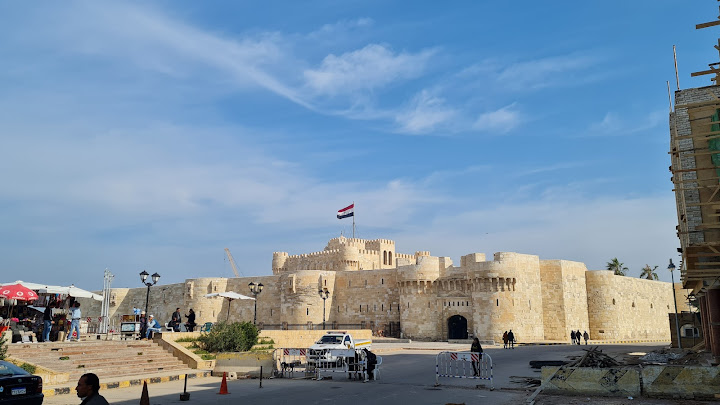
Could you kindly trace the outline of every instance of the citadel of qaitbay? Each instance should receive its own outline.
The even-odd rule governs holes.
[[[512,329],[518,341],[567,340],[571,330],[588,331],[592,340],[671,340],[668,313],[673,312],[673,288],[681,288],[670,283],[616,275],[606,270],[588,271],[584,263],[564,260],[542,260],[536,255],[500,252],[488,260],[482,252],[463,255],[458,266],[448,257],[432,256],[428,250],[409,254],[397,252],[395,242],[387,239],[364,240],[340,236],[330,240],[322,251],[293,255],[283,252],[272,253],[272,275],[256,277],[218,278],[196,278],[152,289],[148,310],[161,322],[167,322],[176,307],[195,310],[198,324],[222,321],[253,321],[255,301],[249,300],[230,301],[220,297],[206,298],[205,294],[232,291],[247,295],[249,282],[263,283],[264,289],[257,297],[257,324],[262,329],[321,329],[324,321],[326,329],[361,328],[386,335],[421,340],[445,340],[477,337],[486,341],[500,341],[504,331]],[[111,288],[109,314],[111,324],[119,324],[119,317],[145,301],[146,288]],[[88,315],[99,315],[101,310],[99,301],[82,300]],[[678,308],[685,308],[682,290],[678,290]],[[324,301],[318,292],[325,289],[329,292]]]

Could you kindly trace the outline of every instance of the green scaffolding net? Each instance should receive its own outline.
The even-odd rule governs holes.
[[[712,164],[716,167],[715,171],[717,176],[720,177],[720,152],[711,155]],[[720,138],[713,138],[708,141],[708,147],[710,151],[720,151]],[[713,115],[711,119],[712,122],[720,122],[720,109],[717,109]],[[720,131],[720,123],[718,124],[711,124],[711,130],[713,132]]]

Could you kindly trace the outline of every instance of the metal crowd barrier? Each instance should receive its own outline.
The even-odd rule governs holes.
[[[310,367],[314,367],[315,374],[317,379],[322,379],[322,373],[347,373],[350,379],[357,379],[361,378],[364,380],[368,380],[367,367],[367,363],[365,353],[360,349],[328,349],[320,351],[312,351],[308,350],[307,360]]]
[[[281,348],[273,350],[273,358],[276,369],[282,377],[294,377],[295,373],[302,373],[304,374],[310,371],[308,366],[307,357],[307,349],[303,348]]]
[[[276,374],[282,377],[294,377],[296,373],[301,373],[305,377],[312,375],[317,379],[322,379],[322,373],[347,373],[349,379],[362,379],[367,381],[369,377],[366,354],[362,349],[336,349],[316,350],[301,348],[278,348],[273,351],[273,358]],[[378,363],[383,361],[378,357]]]
[[[494,389],[493,380],[493,366],[491,357],[487,353],[465,352],[449,352],[443,351],[438,354],[436,358],[436,385],[439,385],[439,377],[461,378],[485,380],[489,380],[491,390]],[[477,368],[477,374],[474,372]],[[472,366],[475,365],[475,370]]]

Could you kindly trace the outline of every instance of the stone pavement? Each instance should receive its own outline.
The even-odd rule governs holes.
[[[539,378],[539,371],[529,368],[529,360],[566,360],[570,357],[582,355],[585,345],[571,345],[567,342],[555,345],[522,345],[513,350],[505,350],[500,346],[484,346],[485,351],[493,358],[495,391],[489,391],[486,384],[464,379],[441,379],[441,385],[436,388],[434,371],[435,357],[440,351],[469,351],[469,344],[440,342],[406,342],[402,343],[373,343],[373,351],[384,357],[380,381],[376,381],[365,384],[340,377],[321,381],[281,379],[263,379],[263,388],[259,389],[259,380],[236,380],[228,382],[230,396],[217,395],[221,378],[214,377],[190,379],[188,385],[192,403],[234,403],[239,400],[284,404],[302,398],[302,404],[345,402],[351,403],[397,404],[397,400],[412,401],[417,404],[474,403],[485,402],[503,404],[521,403],[535,389],[518,382],[518,378]],[[102,392],[112,403],[138,404],[144,376],[133,376],[135,384],[116,382],[110,386],[127,387],[111,389],[103,387]],[[168,378],[157,381],[163,383],[148,385],[152,404],[179,403],[179,395],[182,391],[183,379]],[[644,353],[667,345],[643,343],[631,345],[611,345],[602,347],[607,353],[624,354],[640,351]],[[76,404],[80,402],[74,394],[74,383],[68,395],[47,397],[45,403],[52,405]],[[667,404],[680,402],[645,402],[635,399],[632,404]],[[606,404],[620,404],[618,398]],[[569,397],[578,403],[584,398]],[[605,404],[596,398],[591,399],[597,404]],[[541,402],[542,393],[537,403],[549,404],[554,402]]]

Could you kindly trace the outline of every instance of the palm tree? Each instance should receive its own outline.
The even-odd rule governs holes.
[[[617,258],[613,258],[610,262],[607,263],[606,268],[608,270],[609,270],[613,271],[615,275],[625,276],[625,272],[629,269],[626,267],[624,267],[624,264],[620,262]]]
[[[659,280],[659,278],[656,272],[657,267],[659,266],[654,266],[654,268],[650,268],[650,267],[647,263],[646,265],[641,271],[640,279],[641,278],[645,278],[649,280]]]

